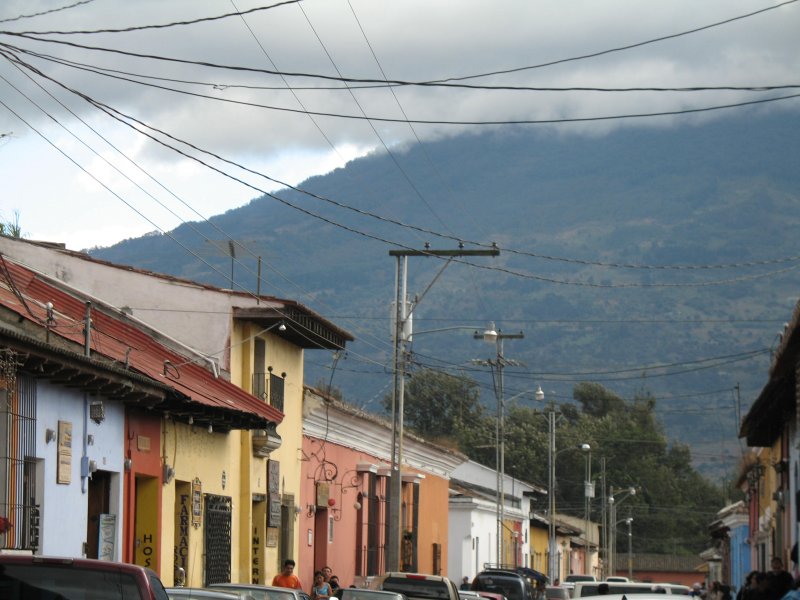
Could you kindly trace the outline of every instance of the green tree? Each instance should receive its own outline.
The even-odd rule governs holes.
[[[21,228],[19,211],[15,209],[13,220],[5,221],[0,221],[0,235],[16,238],[22,238],[24,235]]]
[[[479,401],[478,383],[468,377],[459,377],[431,369],[424,369],[414,373],[405,385],[404,402],[404,417],[406,426],[417,433],[430,439],[451,438],[458,440],[461,435],[479,426],[483,411]],[[384,398],[384,409],[390,410],[392,398],[390,394]]]

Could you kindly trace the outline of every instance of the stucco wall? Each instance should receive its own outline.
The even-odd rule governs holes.
[[[37,408],[36,433],[36,455],[39,460],[42,509],[40,524],[40,554],[83,557],[83,544],[86,540],[88,513],[86,487],[80,478],[84,433],[93,435],[93,445],[86,445],[86,455],[97,464],[99,470],[117,474],[112,480],[115,485],[111,492],[111,512],[117,515],[115,559],[121,558],[123,515],[120,473],[122,469],[124,429],[124,410],[121,404],[105,400],[105,420],[99,425],[84,418],[84,397],[82,392],[53,385],[41,379],[36,384]],[[72,424],[72,454],[69,484],[57,484],[58,440],[46,444],[45,437],[47,428],[58,432],[59,420]]]
[[[238,475],[231,471],[231,466],[236,464],[238,457],[238,436],[215,432],[209,433],[205,427],[196,427],[172,421],[165,421],[162,427],[162,448],[165,461],[175,469],[174,482],[163,487],[162,494],[161,576],[166,586],[173,583],[173,565],[176,551],[186,555],[186,568],[187,586],[202,587],[204,563],[203,528],[190,526],[185,544],[179,540],[179,530],[180,500],[181,490],[187,490],[196,479],[200,482],[204,494],[236,497]],[[234,547],[232,551],[232,571],[238,568],[240,558]],[[235,532],[238,526],[237,510],[234,508],[232,527]]]

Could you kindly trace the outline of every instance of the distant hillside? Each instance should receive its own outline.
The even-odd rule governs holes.
[[[90,252],[93,256],[230,287],[231,270],[237,285],[255,291],[256,256],[263,256],[266,280],[261,293],[297,299],[356,334],[347,358],[339,362],[332,380],[351,402],[376,410],[391,384],[390,304],[393,299],[395,261],[387,252],[393,245],[455,249],[457,239],[501,246],[501,257],[468,259],[478,268],[455,262],[432,285],[416,312],[415,330],[481,327],[491,318],[506,331],[525,330],[525,339],[507,342],[504,354],[525,364],[505,369],[507,398],[540,385],[549,397],[568,402],[574,381],[596,380],[619,393],[652,392],[669,435],[692,442],[697,464],[718,474],[736,458],[736,383],[746,410],[767,377],[768,354],[747,355],[769,347],[798,297],[797,270],[800,260],[774,261],[798,256],[797,227],[800,220],[800,112],[767,116],[745,113],[714,122],[670,128],[625,128],[603,137],[589,137],[533,130],[460,136],[395,153],[413,188],[387,154],[373,154],[298,187],[356,210],[287,190],[277,195],[299,209],[262,197],[210,220],[238,243],[233,267],[224,234],[205,222],[181,226],[170,234],[196,255],[188,254],[167,236],[148,236]],[[472,339],[471,332],[450,330],[416,337],[413,350],[419,363],[477,376],[484,382],[486,403],[495,402],[484,368],[471,365],[471,358],[489,358],[493,349]],[[421,295],[442,265],[438,259],[410,258],[409,293]],[[320,351],[307,354],[307,384],[330,379],[331,356]],[[394,224],[390,220],[453,236],[449,240]],[[386,220],[371,218],[358,210],[379,214]]]

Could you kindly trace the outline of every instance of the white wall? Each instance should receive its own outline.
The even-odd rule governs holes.
[[[448,562],[448,577],[459,584],[465,575],[471,579],[484,568],[485,563],[497,563],[496,550],[496,505],[477,498],[463,497],[455,497],[450,499],[449,508]]]
[[[41,476],[37,478],[41,488],[36,492],[41,505],[40,536],[40,555],[83,557],[83,544],[87,538],[88,483],[80,480],[84,433],[94,435],[94,444],[86,447],[86,456],[97,463],[98,469],[115,473],[117,477],[112,477],[111,512],[117,513],[117,542],[115,559],[121,558],[122,520],[122,478],[118,476],[123,467],[124,409],[121,403],[105,400],[105,420],[99,425],[91,421],[85,424],[84,395],[81,391],[53,385],[43,380],[37,380],[37,393],[36,452]],[[50,429],[58,433],[58,421],[69,421],[72,425],[71,483],[57,484],[58,440],[46,443],[46,430]]]

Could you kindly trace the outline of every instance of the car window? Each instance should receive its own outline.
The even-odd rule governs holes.
[[[474,590],[490,592],[501,594],[509,600],[527,600],[528,596],[525,581],[521,576],[511,576],[499,574],[479,574],[474,582],[472,586]]]
[[[87,569],[79,569],[56,565],[26,565],[4,564],[0,578],[0,597],[4,600],[35,600],[55,598],[80,598],[86,600],[140,600],[139,587],[134,575],[115,571],[103,571]],[[158,600],[168,600],[162,587],[162,595]]]

